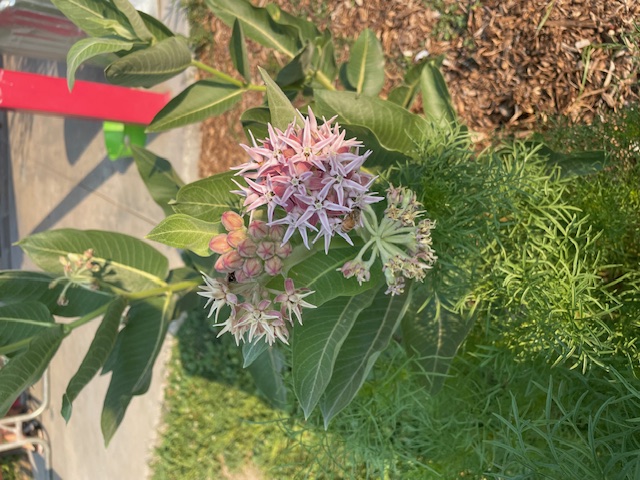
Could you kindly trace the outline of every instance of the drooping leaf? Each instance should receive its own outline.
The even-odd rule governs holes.
[[[287,97],[278,86],[270,77],[265,70],[259,67],[260,73],[266,85],[268,102],[271,118],[271,122],[273,126],[284,131],[291,122],[295,120],[298,125],[302,126],[302,119],[300,115],[293,106]]]
[[[404,84],[396,88],[389,93],[388,100],[401,106],[406,109],[410,108],[416,95],[420,87],[421,71],[428,62],[422,62],[409,68],[404,77]]]
[[[139,13],[129,1],[130,0],[112,0],[116,7],[127,19],[138,39],[146,42],[151,40],[154,37],[141,17]]]
[[[173,247],[190,250],[201,256],[210,256],[212,253],[209,249],[209,242],[214,235],[224,230],[221,224],[220,220],[212,223],[203,221],[193,217],[183,214],[175,214],[167,217],[160,222],[145,238]]]
[[[266,397],[275,408],[286,408],[287,391],[282,376],[282,372],[285,365],[283,353],[274,347],[269,347],[252,363],[247,367],[255,382],[258,388]]]
[[[140,175],[154,201],[161,207],[167,216],[173,213],[173,208],[169,205],[169,201],[175,199],[178,192],[184,183],[172,166],[170,162],[150,151],[136,145],[132,145],[132,149],[133,157]]]
[[[445,305],[437,296],[433,295],[424,302],[419,302],[422,309],[419,313],[412,305],[412,311],[408,312],[402,322],[403,341],[408,354],[414,356],[419,363],[422,371],[425,373],[430,393],[435,394],[441,389],[452,361],[458,349],[467,336],[476,318],[472,315],[461,315]]]
[[[153,36],[156,40],[160,41],[170,37],[174,36],[174,34],[166,25],[156,18],[149,15],[142,11],[138,11],[138,13]]]
[[[226,211],[237,207],[240,197],[230,192],[239,187],[231,180],[235,177],[233,172],[225,172],[225,173],[214,175],[186,185],[180,189],[172,206],[175,212],[187,215],[208,222],[216,222],[220,221],[220,216]]]
[[[312,86],[316,87],[327,88],[327,83],[332,84],[338,74],[338,69],[335,57],[334,46],[330,31],[326,30],[322,35],[315,40],[312,63],[315,74],[312,80]]]
[[[326,428],[333,417],[351,402],[365,381],[370,371],[381,352],[386,348],[394,332],[397,328],[409,305],[411,294],[407,293],[397,296],[390,296],[384,295],[385,285],[377,293],[376,297],[372,304],[361,312],[343,344],[338,355],[330,382],[326,389],[320,404]]]
[[[108,38],[86,38],[80,40],[73,45],[68,52],[67,57],[67,82],[69,90],[72,91],[75,81],[75,73],[77,69],[84,61],[102,54],[111,53],[122,51],[129,51],[134,46],[133,42]]]
[[[22,341],[26,342],[22,348],[28,347],[28,339],[35,336],[42,331],[55,325],[53,317],[45,305],[41,303],[34,301],[0,307],[0,354],[6,353],[3,348]],[[14,348],[10,351],[17,351]]]
[[[242,27],[240,22],[236,19],[233,24],[232,33],[229,44],[230,55],[235,69],[240,73],[247,82],[251,81],[250,67],[247,53],[246,44]]]
[[[129,291],[138,291],[162,286],[168,273],[168,261],[166,257],[146,243],[136,238],[119,233],[93,230],[60,229],[38,233],[25,238],[17,243],[41,269],[57,276],[63,276],[63,267],[58,259],[70,253],[81,255],[88,249],[93,249],[93,260],[102,267],[102,272],[98,274],[104,284],[110,284]]]
[[[316,114],[323,115],[327,117],[337,114],[341,124],[359,126],[368,128],[376,137],[380,145],[387,150],[400,152],[407,155],[412,154],[423,137],[428,125],[424,119],[391,102],[376,98],[363,95],[359,96],[353,92],[319,90],[315,92],[316,104]]]
[[[314,50],[313,44],[309,43],[287,64],[279,71],[276,79],[276,83],[284,87],[300,83],[305,79],[308,71],[310,71],[311,63]]]
[[[428,61],[421,70],[420,81],[420,85],[422,93],[423,109],[426,116],[434,122],[440,125],[445,125],[456,121],[456,115],[445,80],[438,66],[436,61]]]
[[[306,43],[311,42],[319,36],[320,36],[320,32],[313,23],[298,16],[294,16],[283,10],[279,6],[274,3],[269,3],[265,7],[271,18],[275,23],[281,26],[283,30],[289,32],[289,36],[297,37],[302,45]]]
[[[168,325],[172,317],[174,304],[171,296],[165,296],[148,299],[132,305],[127,315],[128,319],[126,326],[118,333],[118,343],[117,354],[113,357],[112,376],[105,398],[101,421],[102,433],[107,446],[123,419],[127,408],[133,396],[143,394],[148,390],[152,376],[152,370],[165,338]]]
[[[350,85],[354,86],[358,94],[370,96],[376,96],[380,91],[384,84],[384,57],[382,47],[374,32],[367,28],[360,35],[351,50],[350,57],[347,66],[346,72]]]
[[[55,324],[49,328],[45,329],[33,338],[26,349],[11,359],[7,365],[0,369],[0,417],[4,417],[17,397],[41,377],[60,345],[65,335],[62,324]]]
[[[126,17],[120,12],[115,7],[113,3],[101,0],[52,0],[53,4],[70,20],[77,26],[91,36],[96,37],[114,37],[127,40],[135,40],[136,36]]]
[[[206,0],[207,5],[217,17],[231,28],[237,19],[242,26],[244,33],[250,38],[267,47],[272,48],[286,55],[290,58],[294,57],[300,46],[298,39],[293,36],[279,25],[274,22],[265,8],[254,7],[246,0]]]
[[[65,294],[68,301],[67,305],[58,305],[57,301],[65,285],[60,283],[54,288],[49,288],[54,276],[39,272],[15,271],[0,271],[0,303],[12,305],[27,302],[39,302],[45,305],[51,314],[66,317],[75,317],[84,315],[96,310],[114,297],[107,292],[76,287],[69,288]]]
[[[249,133],[253,134],[253,138],[258,139],[266,138],[268,135],[267,125],[271,120],[269,109],[265,107],[256,107],[244,111],[241,116],[241,120],[245,135],[250,142],[252,137]]]
[[[229,110],[240,101],[245,90],[234,85],[204,79],[192,84],[171,100],[155,117],[147,129],[148,132],[158,132],[202,121],[212,116],[219,115]]]
[[[243,368],[246,368],[252,365],[269,347],[268,343],[262,338],[251,342],[247,342],[243,344],[242,350],[243,358]]]
[[[322,308],[304,311],[304,325],[296,325],[293,330],[292,349],[292,370],[294,390],[307,419],[310,415],[330,381],[336,359],[343,343],[361,311],[373,302],[377,289],[373,288],[363,293],[355,296],[346,296],[338,297],[323,304]]]
[[[132,87],[150,87],[169,79],[179,74],[191,65],[191,53],[185,39],[181,37],[169,37],[148,48],[134,52],[111,63],[105,70],[105,74],[108,81],[114,84]]]
[[[547,157],[550,168],[556,167],[560,168],[562,177],[581,176],[596,173],[604,168],[606,161],[606,155],[604,151],[588,151],[564,153],[553,150],[543,143],[530,142],[526,142],[527,146],[532,150],[536,150],[536,154]]]
[[[122,297],[116,297],[111,303],[107,309],[88,350],[78,370],[71,379],[63,396],[61,413],[64,419],[68,422],[72,413],[72,404],[80,392],[98,372],[103,366],[106,360],[114,346],[118,332],[122,315],[128,302]]]

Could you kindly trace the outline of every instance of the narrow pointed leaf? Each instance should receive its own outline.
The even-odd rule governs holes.
[[[52,315],[44,304],[37,302],[23,302],[25,303],[5,306],[0,307],[0,355],[4,351],[3,347],[9,346],[18,342],[25,341],[37,335],[45,329],[50,328],[55,325]],[[28,345],[27,341],[24,345],[24,348]]]
[[[338,73],[338,69],[335,57],[334,46],[330,33],[327,29],[322,35],[322,37],[317,39],[315,43],[314,53],[312,63],[313,69],[316,73],[312,81],[312,86],[316,87],[327,88],[320,81],[321,74],[329,83],[333,83]]]
[[[152,33],[149,30],[138,12],[128,0],[112,0],[114,4],[121,13],[125,15],[137,37],[139,39],[143,41],[150,41],[153,37]]]
[[[119,85],[134,87],[150,87],[176,76],[191,65],[191,53],[185,39],[181,37],[169,37],[148,48],[134,52],[110,64],[105,70],[106,77],[109,82]]]
[[[212,253],[209,249],[209,242],[214,235],[220,232],[223,228],[220,221],[211,223],[183,214],[175,214],[169,216],[161,221],[146,237],[147,239],[161,243],[172,247],[190,250],[200,256],[210,256]]]
[[[330,381],[337,356],[344,341],[361,311],[373,302],[377,289],[373,288],[357,296],[339,297],[325,303],[321,308],[304,312],[304,325],[296,325],[293,331],[292,348],[292,370],[294,390],[307,419],[310,415]]]
[[[265,7],[271,18],[275,23],[283,27],[283,30],[289,32],[290,36],[294,36],[298,38],[301,44],[313,41],[316,37],[320,36],[320,33],[316,26],[311,22],[300,17],[296,17],[283,10],[277,5],[274,3],[270,3]]]
[[[243,356],[243,368],[246,368],[252,365],[269,347],[268,343],[263,340],[265,339],[259,339],[251,342],[247,342],[243,344],[242,350]]]
[[[70,20],[77,26],[91,36],[96,37],[114,37],[129,40],[134,40],[136,36],[131,26],[125,16],[114,7],[113,3],[100,0],[52,0],[53,4]]]
[[[313,44],[309,43],[286,65],[279,71],[276,79],[276,83],[284,87],[296,84],[301,84],[304,79],[311,68],[311,63],[314,51],[314,47]]]
[[[350,57],[347,67],[346,73],[350,84],[354,86],[358,94],[370,96],[376,96],[380,91],[384,84],[384,57],[381,45],[374,32],[367,28],[361,34],[351,49]]]
[[[174,33],[165,25],[159,20],[149,15],[142,11],[138,11],[138,13],[151,33],[154,38],[159,41],[163,40],[170,37],[174,36]]]
[[[133,396],[143,394],[148,390],[152,375],[152,370],[165,338],[168,325],[172,317],[174,304],[170,296],[150,299],[132,305],[127,316],[128,320],[126,325],[118,335],[118,343],[117,354],[113,360],[111,380],[105,398],[101,421],[102,433],[107,446],[123,419],[127,408]]]
[[[55,323],[53,326],[44,330],[33,338],[26,349],[18,355],[11,359],[9,363],[0,370],[0,418],[6,414],[17,397],[40,378],[56,352],[65,336],[63,325]]]
[[[121,320],[122,315],[128,302],[122,297],[117,297],[111,303],[108,308],[85,356],[77,372],[71,379],[63,396],[61,413],[64,419],[68,422],[72,413],[72,404],[80,392],[98,372],[103,366],[115,344]]]
[[[59,258],[71,253],[82,255],[87,249],[93,249],[93,260],[102,267],[102,281],[130,291],[136,291],[154,288],[163,285],[168,273],[168,261],[166,257],[142,240],[123,234],[111,232],[90,230],[60,229],[34,234],[17,243],[42,270],[61,277],[64,273]]]
[[[427,62],[421,72],[420,81],[423,103],[423,109],[426,116],[438,124],[445,125],[456,121],[456,116],[448,89],[444,78],[440,70],[435,62]]]
[[[275,408],[286,408],[287,392],[282,376],[282,374],[285,364],[283,354],[275,347],[269,347],[247,368],[254,379],[258,388],[266,397]]]
[[[133,145],[132,148],[133,157],[140,175],[153,199],[163,210],[167,216],[173,213],[173,209],[169,204],[170,201],[176,198],[177,193],[184,183],[172,166],[170,162],[148,150],[138,146]]]
[[[380,145],[387,150],[400,152],[409,155],[413,153],[423,137],[428,127],[426,120],[389,101],[357,94],[353,92],[319,90],[315,92],[316,104],[316,114],[329,117],[337,113],[340,123],[346,126],[351,125],[366,127],[376,136]]]
[[[259,67],[259,70],[267,88],[267,92],[268,104],[271,116],[271,122],[273,126],[284,131],[291,122],[295,120],[300,127],[303,123],[300,115],[293,106],[287,97],[278,86],[271,78],[266,71]]]
[[[380,289],[373,303],[360,314],[344,342],[336,360],[332,377],[320,404],[326,428],[333,417],[351,402],[365,381],[370,371],[381,352],[386,348],[394,332],[398,326],[409,305],[410,299],[410,292],[399,296],[390,296],[384,295],[385,286]]]
[[[265,8],[254,7],[246,0],[204,0],[207,5],[217,17],[231,28],[237,19],[242,26],[245,35],[263,45],[276,50],[286,55],[290,58],[294,57],[300,46],[298,39],[275,23]]]
[[[241,197],[230,192],[238,187],[232,180],[235,176],[233,172],[225,172],[186,185],[180,189],[172,206],[176,213],[181,213],[208,222],[219,222],[221,214],[228,210],[236,209],[239,203]]]
[[[42,302],[51,314],[66,317],[77,317],[94,311],[112,299],[112,295],[103,291],[98,291],[77,287],[68,289],[65,295],[68,300],[67,305],[58,305],[57,301],[64,287],[63,283],[58,285],[54,289],[49,288],[54,276],[38,272],[16,271],[0,271],[0,302],[7,305],[19,304],[27,302]]]
[[[242,28],[241,23],[236,19],[233,24],[232,33],[229,45],[230,54],[234,67],[243,77],[247,82],[251,81],[250,67],[247,53],[245,37]]]
[[[122,51],[129,51],[134,46],[133,42],[107,38],[86,38],[80,40],[73,45],[68,52],[67,57],[67,82],[69,90],[72,91],[75,81],[75,73],[77,69],[84,61],[102,54],[111,53]]]

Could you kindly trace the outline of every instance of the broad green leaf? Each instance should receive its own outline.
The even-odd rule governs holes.
[[[220,220],[216,222],[211,223],[183,214],[175,214],[169,216],[161,221],[145,238],[173,247],[190,250],[201,256],[208,256],[212,254],[208,247],[209,243],[213,236],[223,230]]]
[[[347,77],[347,63],[342,63],[339,69],[339,79],[341,83],[347,91],[355,91],[355,86],[351,85]]]
[[[268,343],[261,339],[255,340],[255,338],[253,342],[248,342],[244,343],[242,349],[243,359],[243,368],[246,368],[252,365],[254,361],[264,353],[269,347]]]
[[[231,180],[235,177],[233,172],[225,172],[225,173],[214,175],[186,185],[180,189],[172,206],[176,213],[181,213],[208,222],[218,222],[222,213],[236,208],[241,198],[237,195],[230,192],[239,187]]]
[[[60,262],[59,257],[66,257],[68,253],[82,254],[89,249],[93,249],[93,260],[102,266],[101,278],[103,283],[110,284],[129,291],[137,291],[155,288],[163,285],[168,272],[168,261],[166,257],[142,240],[121,233],[91,230],[60,229],[38,233],[21,240],[18,244],[41,269],[57,276],[63,276],[63,267]]]
[[[561,177],[580,176],[587,175],[595,173],[603,169],[606,163],[606,155],[604,151],[586,151],[565,153],[559,152],[553,150],[543,143],[531,142],[526,142],[531,150],[535,150],[538,155],[547,157],[550,167],[559,167],[561,172]]]
[[[164,24],[159,20],[149,15],[142,11],[138,11],[138,13],[145,23],[146,26],[156,40],[160,41],[170,37],[174,36],[174,33]]]
[[[334,45],[330,33],[327,29],[316,41],[312,63],[315,74],[312,81],[312,86],[316,87],[327,88],[326,81],[332,84],[338,73],[338,69],[335,58]],[[320,81],[323,75],[324,84]]]
[[[126,17],[122,13],[117,10],[112,2],[101,0],[52,0],[53,4],[70,20],[77,26],[91,36],[96,37],[114,37],[127,40],[135,40],[136,36]]]
[[[167,216],[173,213],[173,209],[169,204],[170,201],[176,198],[177,193],[184,183],[173,168],[170,162],[150,151],[136,145],[132,145],[132,153],[139,173],[153,199],[163,210]]]
[[[62,324],[54,324],[53,326],[44,330],[32,339],[26,350],[11,359],[7,365],[0,369],[0,418],[6,414],[17,397],[41,377],[60,345],[65,335]]]
[[[123,419],[127,408],[134,395],[142,395],[148,390],[152,376],[152,370],[165,338],[168,325],[172,317],[174,304],[170,296],[149,299],[133,304],[128,312],[126,325],[118,335],[118,342],[117,353],[113,359],[111,380],[105,398],[101,421],[102,432],[107,446]]]
[[[72,91],[75,81],[75,73],[77,69],[84,61],[102,54],[111,53],[122,51],[129,51],[134,46],[133,42],[108,38],[86,38],[80,40],[73,45],[68,52],[67,57],[67,79],[68,89]]]
[[[390,296],[384,295],[385,285],[377,293],[376,297],[372,304],[361,312],[343,344],[338,355],[330,382],[326,389],[320,404],[326,428],[333,417],[351,402],[365,381],[370,371],[381,352],[386,348],[394,332],[398,326],[409,305],[411,294],[407,293],[399,296]]]
[[[249,61],[247,53],[245,37],[242,28],[241,23],[236,19],[233,24],[231,39],[230,38],[229,47],[230,55],[235,69],[239,72],[248,83],[251,82],[251,77]]]
[[[225,84],[210,80],[201,80],[188,87],[170,101],[155,117],[147,129],[148,132],[158,132],[202,121],[212,116],[219,115],[229,110],[240,101],[245,90],[239,87],[229,84]]]
[[[300,114],[293,106],[287,97],[278,86],[270,77],[266,71],[259,67],[260,73],[265,83],[267,90],[268,105],[271,116],[271,122],[273,126],[284,131],[292,121],[296,121],[297,125],[302,126],[303,120]]]
[[[420,84],[422,95],[424,113],[430,119],[440,125],[446,125],[456,121],[456,116],[445,80],[435,61],[431,61],[426,63],[421,71]]]
[[[114,84],[132,87],[150,87],[176,76],[191,65],[191,53],[185,39],[181,37],[169,37],[146,49],[137,51],[117,60],[109,65],[105,70],[105,74],[108,81]]]
[[[3,348],[19,342],[25,342],[23,348],[28,345],[28,340],[42,331],[55,325],[53,317],[45,305],[41,303],[34,301],[0,307],[0,354],[5,353]],[[11,351],[15,351],[19,349],[11,349]]]
[[[240,119],[246,136],[250,142],[252,138],[249,132],[253,135],[253,138],[258,139],[266,138],[268,135],[267,123],[269,123],[271,119],[269,109],[265,107],[256,107],[244,111],[242,114]]]
[[[61,413],[64,419],[68,422],[72,413],[72,404],[80,392],[98,372],[103,366],[115,344],[123,312],[128,302],[122,297],[116,297],[111,303],[108,308],[85,356],[77,372],[71,379],[63,396]]]
[[[307,419],[310,415],[330,381],[336,358],[344,341],[361,311],[372,303],[377,292],[374,287],[363,293],[355,296],[342,296],[325,303],[320,308],[304,311],[304,325],[296,325],[293,330],[292,347],[292,370],[294,390]]]
[[[396,88],[389,93],[388,100],[401,106],[406,109],[410,108],[416,95],[420,87],[421,71],[428,62],[423,62],[410,67],[404,77],[404,84]]]
[[[341,125],[347,133],[347,138],[354,137],[361,141],[367,150],[373,151],[367,158],[364,167],[370,169],[377,167],[387,168],[398,163],[408,160],[410,157],[398,151],[392,150],[388,150],[381,146],[376,136],[368,128],[354,125]]]
[[[424,307],[419,313],[412,304],[412,311],[408,312],[402,322],[403,341],[408,354],[414,356],[419,363],[422,371],[426,374],[430,393],[435,394],[441,389],[452,361],[458,349],[467,336],[474,322],[475,317],[471,315],[463,316],[444,305],[442,301],[436,296],[432,296],[425,303],[419,302]]]
[[[279,25],[273,21],[266,9],[255,7],[246,0],[206,0],[206,4],[213,12],[220,19],[231,28],[237,19],[240,23],[244,32],[248,37],[267,47],[272,48],[286,55],[290,58],[294,57],[300,46],[298,39],[293,36]]]
[[[146,24],[132,4],[127,0],[112,0],[117,9],[124,15],[125,15],[138,39],[139,39],[145,42],[152,40],[153,36],[147,27]]]
[[[358,94],[370,96],[376,96],[380,91],[384,84],[384,57],[381,45],[374,32],[367,28],[361,34],[351,49],[350,57],[347,66],[346,72],[349,83],[354,86]]]
[[[247,368],[254,379],[258,388],[266,397],[275,408],[286,408],[287,391],[282,376],[282,372],[285,365],[283,354],[276,347],[269,347]]]
[[[282,10],[279,6],[274,3],[270,3],[265,7],[272,20],[279,25],[292,36],[297,37],[302,45],[308,42],[311,42],[321,35],[316,26],[311,22],[300,17],[293,16],[287,12]]]
[[[313,44],[309,43],[286,65],[279,71],[276,79],[276,83],[284,87],[300,83],[305,79],[308,71],[310,71],[314,48]]]
[[[387,150],[400,152],[409,155],[413,153],[423,137],[428,125],[425,119],[406,110],[391,102],[377,98],[358,95],[353,92],[319,90],[315,92],[316,103],[316,114],[330,117],[335,114],[339,115],[339,120],[344,126],[353,125],[368,128],[376,137],[380,145]]]
[[[411,90],[408,86],[404,85],[400,85],[389,92],[388,99],[391,102],[404,108],[407,108],[406,104],[411,97]]]
[[[55,277],[44,273],[21,271],[0,271],[0,304],[19,304],[25,302],[42,302],[52,314],[65,317],[75,317],[84,315],[94,311],[111,300],[113,296],[105,291],[91,290],[79,287],[72,287],[68,289],[65,295],[68,300],[67,305],[58,305],[57,301],[65,285],[60,283],[52,290],[49,286]]]

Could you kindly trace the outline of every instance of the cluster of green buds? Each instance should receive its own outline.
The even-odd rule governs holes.
[[[98,289],[97,279],[94,274],[99,272],[101,269],[100,265],[94,261],[93,256],[94,252],[91,248],[80,254],[70,253],[65,256],[60,256],[59,260],[63,267],[64,276],[54,279],[49,285],[50,290],[62,283],[66,283],[57,300],[58,305],[63,306],[68,305],[68,300],[66,296],[68,289],[73,286],[78,286],[87,289],[94,290]]]

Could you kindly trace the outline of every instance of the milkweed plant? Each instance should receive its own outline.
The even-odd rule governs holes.
[[[473,327],[490,312],[504,312],[503,328],[519,332],[519,341],[504,341],[508,348],[585,370],[601,364],[607,337],[621,339],[628,326],[613,322],[622,303],[615,289],[602,289],[591,244],[598,238],[578,211],[561,203],[577,159],[526,144],[477,157],[455,113],[437,59],[427,58],[408,66],[403,83],[380,98],[385,76],[382,48],[374,33],[366,28],[352,45],[347,63],[337,66],[331,34],[270,4],[261,9],[244,0],[206,0],[212,12],[233,29],[228,46],[237,76],[194,60],[186,40],[124,0],[52,0],[61,11],[88,34],[68,52],[68,83],[71,90],[79,64],[101,55],[110,61],[104,72],[109,82],[130,87],[151,87],[193,66],[208,74],[177,95],[156,116],[147,131],[160,132],[232,110],[246,92],[264,92],[264,104],[243,112],[245,162],[225,172],[184,185],[167,160],[134,145],[133,157],[152,198],[167,214],[146,239],[181,249],[186,265],[169,271],[167,259],[149,243],[117,232],[64,229],[33,234],[18,243],[43,272],[6,271],[0,273],[0,353],[11,359],[0,371],[0,415],[6,412],[17,395],[40,377],[64,339],[76,328],[90,321],[100,322],[96,336],[63,397],[62,415],[69,420],[74,399],[97,373],[112,372],[100,422],[106,443],[113,437],[132,397],[143,393],[170,321],[183,313],[203,308],[220,335],[231,335],[242,350],[245,366],[261,365],[257,385],[281,406],[291,388],[306,418],[319,406],[327,429],[331,420],[353,401],[389,342],[403,344],[426,379],[425,391],[435,395],[445,380],[451,361]],[[244,36],[277,52],[289,61],[271,75],[258,67],[261,82],[255,84]],[[556,290],[540,283],[547,269],[555,270]],[[632,363],[637,362],[633,345],[625,350]],[[61,324],[53,316],[76,318]],[[540,321],[517,321],[536,314]],[[547,309],[564,302],[562,309]]]

